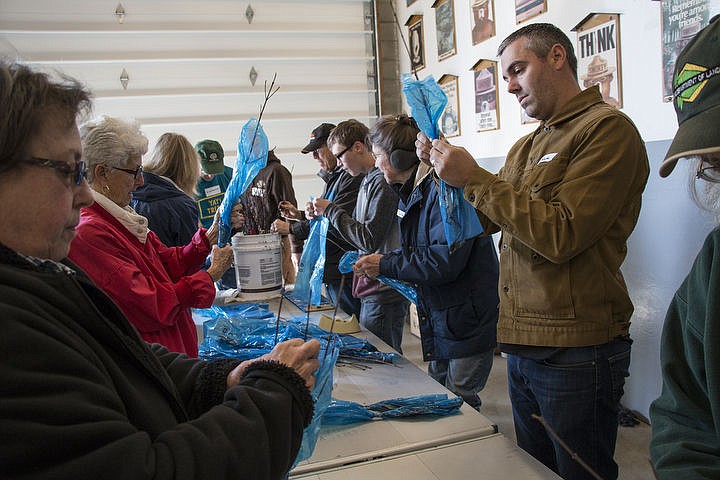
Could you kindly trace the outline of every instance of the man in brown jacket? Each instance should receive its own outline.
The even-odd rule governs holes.
[[[430,160],[441,178],[450,184],[464,188],[465,198],[475,206],[487,233],[501,231],[498,340],[501,350],[508,354],[508,378],[518,445],[566,479],[594,478],[562,448],[531,415],[540,414],[577,455],[605,480],[617,478],[617,465],[613,459],[617,429],[617,412],[630,362],[629,322],[633,309],[620,269],[627,252],[626,242],[637,221],[649,166],[643,141],[631,120],[604,102],[596,85],[582,92],[577,81],[577,63],[571,42],[563,32],[551,24],[534,24],[523,27],[506,38],[498,49],[504,79],[528,115],[542,121],[535,131],[517,141],[507,155],[505,166],[495,175],[478,166],[467,150],[418,135],[418,155]]]

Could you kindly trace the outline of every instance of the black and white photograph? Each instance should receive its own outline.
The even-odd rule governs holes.
[[[446,138],[461,136],[460,119],[460,108],[458,90],[458,76],[446,74],[442,76],[438,79],[438,83],[445,93],[447,97],[447,104],[440,118],[440,127],[443,134]]]
[[[437,0],[432,6],[435,10],[437,44],[438,60],[443,60],[455,54],[456,50],[454,11],[453,0]]]
[[[417,72],[425,67],[425,60],[422,15],[412,15],[406,24],[408,27],[408,32],[410,56],[411,70],[413,72]]]

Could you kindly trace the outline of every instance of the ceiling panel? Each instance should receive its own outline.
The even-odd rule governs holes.
[[[304,188],[318,190],[322,187],[314,176],[318,164],[298,151],[306,144],[309,133],[318,123],[356,118],[371,125],[377,116],[374,47],[375,38],[372,1],[332,0],[239,2],[235,0],[129,0],[120,2],[103,0],[0,0],[0,54],[28,62],[43,70],[59,70],[84,82],[96,93],[95,113],[138,118],[152,146],[161,133],[171,131],[183,134],[192,142],[213,137],[222,143],[229,164],[234,163],[237,137],[245,121],[258,115],[264,96],[265,84],[275,77],[279,92],[269,100],[262,124],[282,161],[295,173],[303,198],[308,195]],[[125,12],[122,18],[114,13],[119,2]],[[127,88],[122,87],[121,72],[127,72]],[[254,14],[250,23],[246,17],[249,5]],[[251,70],[257,74],[253,85]]]

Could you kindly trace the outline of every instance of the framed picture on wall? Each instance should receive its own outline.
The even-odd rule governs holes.
[[[540,121],[530,116],[529,116],[524,108],[521,111],[521,124],[528,124],[537,123]]]
[[[663,82],[663,100],[667,102],[672,100],[673,93],[672,85],[675,63],[678,55],[691,39],[703,28],[708,25],[710,18],[720,13],[720,0],[696,0],[692,2],[685,0],[662,0],[661,7],[662,48]]]
[[[423,29],[423,15],[412,15],[405,24],[408,28],[408,33],[410,56],[411,70],[413,73],[424,68],[425,66],[424,44]]]
[[[472,16],[472,44],[476,45],[496,35],[494,16],[494,0],[470,0],[470,5]]]
[[[453,0],[436,0],[431,7],[435,9],[437,42],[438,60],[443,60],[455,54],[456,50],[454,11]]]
[[[515,13],[516,23],[520,23],[547,11],[546,0],[515,0]]]
[[[440,117],[440,128],[443,134],[446,138],[460,136],[461,134],[460,119],[460,109],[458,89],[458,77],[454,75],[445,74],[438,79],[438,83],[447,96],[448,102]]]
[[[406,6],[409,6],[416,2],[418,0],[406,0]]]
[[[591,13],[584,18],[573,30],[577,32],[577,39],[576,52],[578,64],[578,78],[582,87],[587,88],[598,85],[604,101],[617,109],[622,108],[622,83],[619,15],[606,13]]]
[[[494,130],[499,128],[499,121],[497,79],[497,62],[485,59],[481,59],[470,69],[474,72],[475,110],[475,125],[476,131],[481,131]]]

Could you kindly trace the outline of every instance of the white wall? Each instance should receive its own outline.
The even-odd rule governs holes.
[[[647,144],[652,172],[644,195],[643,209],[636,229],[629,241],[629,253],[623,269],[635,307],[631,330],[634,340],[631,373],[626,386],[623,404],[647,416],[650,403],[660,393],[659,342],[664,315],[672,295],[686,274],[696,253],[713,222],[689,201],[685,186],[686,170],[680,166],[669,179],[660,179],[657,170],[677,126],[672,104],[662,102],[661,29],[661,2],[649,0],[547,0],[548,11],[528,21],[554,23],[565,31],[575,44],[577,36],[572,30],[588,13],[619,13],[622,62],[624,112],[633,119]],[[515,24],[514,3],[510,0],[495,0],[496,36],[473,47],[471,39],[471,0],[454,0],[457,47],[458,54],[437,62],[435,19],[432,0],[418,0],[408,8],[405,0],[395,0],[401,23],[414,14],[423,14],[425,44],[426,68],[417,72],[421,79],[431,74],[437,79],[446,73],[459,76],[462,136],[451,139],[451,143],[467,148],[488,170],[495,171],[502,165],[505,153],[518,138],[534,129],[535,125],[520,125],[521,110],[515,98],[504,90],[506,84],[499,78],[500,130],[474,133],[474,88],[471,68],[480,58],[497,60],[496,50],[502,39],[520,26]],[[409,72],[409,59],[401,52],[401,72]]]

